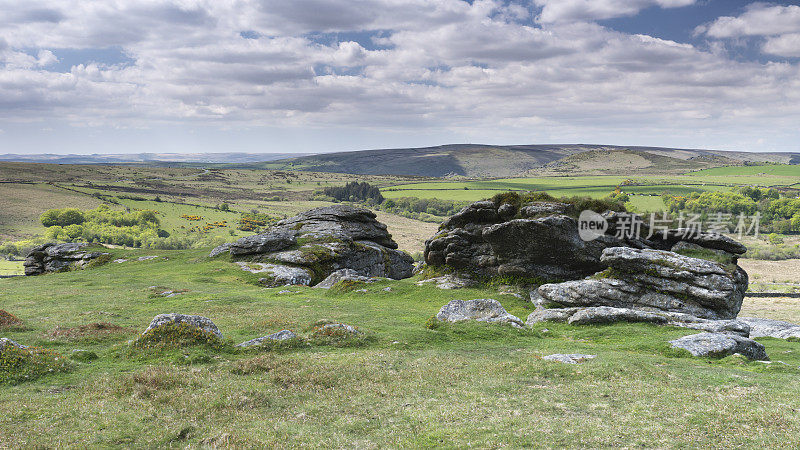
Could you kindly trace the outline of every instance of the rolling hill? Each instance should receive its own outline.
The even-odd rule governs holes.
[[[573,144],[500,146],[487,145],[459,144],[420,148],[383,149],[311,155],[248,165],[253,168],[379,175],[409,175],[435,177],[457,176],[474,177],[510,177],[523,175],[577,173],[584,174],[618,172],[622,170],[638,173],[681,173],[715,167],[761,163],[800,164],[800,153],[768,153],[730,152],[710,150]]]

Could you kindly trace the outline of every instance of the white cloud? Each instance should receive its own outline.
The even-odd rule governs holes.
[[[671,8],[688,6],[694,4],[697,0],[534,0],[535,5],[543,7],[539,20],[543,23],[549,23],[583,21],[591,21],[636,15],[640,11],[645,8],[657,6],[663,8]]]
[[[195,123],[213,127],[328,127],[339,129],[440,130],[481,140],[532,138],[560,141],[587,133],[597,136],[690,136],[701,121],[705,137],[733,129],[740,133],[773,130],[775,135],[794,133],[800,116],[800,64],[787,62],[763,64],[730,60],[723,51],[706,52],[684,43],[616,32],[590,22],[596,19],[634,14],[646,6],[675,7],[693,3],[689,0],[537,1],[542,6],[541,25],[531,22],[532,10],[522,2],[441,0],[212,0],[87,2],[75,0],[59,2],[0,0],[0,10],[9,11],[0,20],[0,122],[64,120],[72,124],[137,128],[155,123]],[[114,45],[134,62],[120,65],[84,62],[63,73],[51,71],[60,49],[99,49]],[[763,49],[783,56],[797,48],[794,35],[772,36]],[[589,12],[575,12],[590,4]]]
[[[724,16],[717,19],[709,24],[703,25],[697,28],[696,32],[704,33],[713,38],[732,38],[746,36],[770,36],[800,32],[800,6],[795,5],[785,6],[773,6],[763,3],[755,3],[750,5],[744,13],[737,17]]]
[[[788,57],[800,57],[800,33],[792,33],[768,38],[762,47],[762,51],[765,53]]]

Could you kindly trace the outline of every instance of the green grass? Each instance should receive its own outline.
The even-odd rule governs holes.
[[[0,275],[19,275],[24,273],[23,261],[8,261],[0,258]]]
[[[196,206],[162,202],[121,199],[120,203],[133,209],[148,209],[158,211],[161,224],[160,228],[166,230],[171,234],[184,235],[201,233],[196,231],[190,232],[192,228],[198,226],[202,228],[205,224],[227,221],[226,227],[218,227],[203,233],[213,236],[222,236],[228,239],[254,234],[249,232],[244,232],[237,229],[241,214],[233,211],[221,211],[213,207]],[[183,215],[203,217],[198,221],[193,221],[182,218]],[[233,238],[229,231],[234,231]]]
[[[784,185],[790,185],[797,184],[800,179],[800,165],[771,164],[773,165],[741,166],[722,167],[702,170],[686,174],[691,177],[701,178],[710,182],[716,182],[748,184],[763,186]]]
[[[368,292],[337,292],[301,287],[268,289],[256,286],[254,277],[224,259],[206,260],[206,251],[114,250],[114,256],[130,259],[147,253],[167,258],[107,264],[96,269],[25,278],[0,279],[0,308],[20,317],[27,327],[2,331],[2,336],[69,355],[78,349],[96,353],[97,359],[77,357],[70,372],[48,374],[38,380],[0,388],[0,447],[149,447],[158,446],[327,447],[561,447],[565,446],[726,447],[796,446],[800,441],[800,413],[793,407],[800,392],[800,343],[762,339],[773,359],[788,363],[767,365],[730,358],[715,360],[689,358],[669,349],[665,342],[693,331],[640,324],[577,327],[548,323],[524,330],[479,324],[458,324],[426,329],[426,320],[451,299],[496,298],[512,313],[524,319],[531,310],[530,302],[488,288],[447,291],[414,285],[413,280],[379,282],[365,286]],[[170,311],[211,317],[231,344],[288,328],[305,338],[312,337],[313,324],[324,319],[354,325],[366,335],[357,345],[328,345],[324,342],[243,352],[199,346],[131,351],[128,341],[136,337],[156,314]],[[597,354],[597,359],[575,366],[540,360],[541,356],[557,352]],[[56,327],[77,328],[100,321],[120,326],[114,333],[51,333]],[[153,285],[187,291],[173,298],[151,297]]]

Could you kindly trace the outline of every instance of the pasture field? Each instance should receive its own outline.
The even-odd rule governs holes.
[[[710,182],[733,183],[749,184],[763,186],[783,186],[800,184],[800,165],[789,165],[776,164],[772,165],[736,166],[712,168],[693,172],[686,175],[689,177],[701,178]]]
[[[30,184],[0,183],[0,243],[6,240],[30,238],[44,233],[45,229],[39,220],[39,216],[48,209],[69,206],[84,209],[91,209],[103,204],[101,200],[43,183]]]
[[[96,353],[98,360],[71,361],[71,371],[0,388],[0,446],[17,447],[352,447],[575,447],[639,446],[654,447],[792,447],[800,445],[800,383],[800,343],[761,338],[774,363],[745,362],[733,356],[720,360],[693,358],[669,348],[666,341],[695,331],[639,324],[580,327],[547,322],[522,331],[501,325],[459,324],[427,328],[426,321],[451,299],[496,298],[513,314],[525,319],[532,304],[490,287],[450,291],[415,284],[416,279],[379,282],[365,286],[366,292],[331,291],[302,287],[268,289],[255,285],[255,276],[241,270],[225,258],[206,259],[207,250],[169,251],[111,249],[114,257],[130,260],[91,269],[26,278],[0,279],[0,308],[24,320],[24,325],[2,330],[2,335],[22,343],[50,349],[69,357],[78,349]],[[128,341],[144,330],[154,315],[167,312],[199,314],[212,318],[231,344],[287,328],[303,336],[311,323],[325,318],[357,326],[367,337],[344,346],[316,343],[242,352],[200,346],[130,351]],[[589,353],[598,357],[576,366],[541,360],[550,353]],[[775,318],[774,307],[747,298],[745,307]],[[170,299],[156,295],[152,286],[186,291]],[[780,318],[800,321],[800,308],[780,311]],[[146,262],[134,259],[147,254],[160,257]]]

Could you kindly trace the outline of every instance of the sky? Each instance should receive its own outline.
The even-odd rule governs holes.
[[[762,151],[800,151],[800,3],[727,0],[143,0],[0,0],[0,153],[277,152],[322,152],[464,143],[501,144],[582,143]]]

